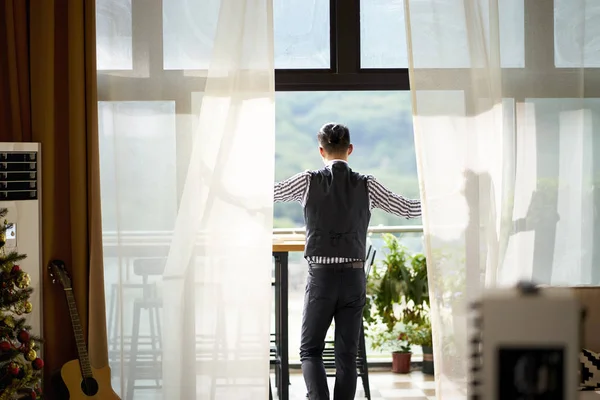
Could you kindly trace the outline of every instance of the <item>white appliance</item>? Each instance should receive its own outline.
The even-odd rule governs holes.
[[[42,336],[42,280],[41,225],[41,168],[40,143],[10,143],[0,142],[0,208],[8,208],[8,213],[5,218],[6,222],[13,224],[13,228],[6,232],[5,252],[15,250],[28,257],[19,263],[20,268],[29,274],[31,280],[30,287],[34,288],[30,300],[33,306],[33,311],[26,316],[28,324],[32,326],[32,334]]]
[[[476,302],[472,304],[470,331],[469,397],[488,400],[532,400],[536,399],[555,400],[574,400],[578,398],[579,347],[582,318],[582,310],[578,301],[568,288],[542,288],[524,283],[515,288],[489,290]]]

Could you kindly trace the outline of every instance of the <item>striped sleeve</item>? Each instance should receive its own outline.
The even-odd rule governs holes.
[[[417,218],[421,216],[421,204],[420,200],[416,200],[408,199],[400,195],[394,193],[389,190],[380,183],[372,176],[368,176],[367,178],[371,208],[378,208],[386,212],[409,219],[412,218]]]
[[[310,183],[310,172],[307,171],[299,173],[281,182],[275,183],[274,190],[274,202],[293,202],[295,201],[303,203],[306,194]]]

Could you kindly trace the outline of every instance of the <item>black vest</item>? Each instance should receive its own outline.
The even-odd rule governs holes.
[[[361,260],[365,260],[367,231],[371,215],[369,197],[366,176],[353,172],[345,162],[334,162],[331,167],[311,172],[311,179],[306,203],[304,209],[304,213],[306,228],[306,236],[305,257],[316,256],[353,258]]]

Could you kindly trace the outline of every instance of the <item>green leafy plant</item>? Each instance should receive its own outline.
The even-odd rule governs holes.
[[[381,272],[374,268],[368,287],[368,300],[364,312],[364,316],[367,323],[374,323],[377,315],[391,333],[399,322],[420,325],[426,320],[429,308],[429,296],[427,276],[427,265],[425,256],[421,254],[411,255],[408,250],[402,245],[396,237],[390,234],[383,234],[385,244],[386,256],[382,262],[385,269]],[[373,309],[377,312],[374,316]]]
[[[428,318],[422,325],[411,325],[407,327],[407,334],[410,342],[414,345],[429,347],[433,347],[432,342],[432,334],[431,325]]]
[[[380,323],[380,324],[370,326],[370,330],[368,334],[372,339],[372,347],[375,349],[379,349],[391,352],[392,353],[411,353],[411,346],[412,344],[408,330],[403,324],[399,324],[390,331],[386,326]]]

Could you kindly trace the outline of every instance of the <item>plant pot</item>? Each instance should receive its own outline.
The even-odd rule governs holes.
[[[411,353],[407,353],[393,352],[392,355],[392,372],[397,373],[403,374],[407,374],[410,372],[411,364]]]
[[[423,356],[422,372],[425,374],[430,375],[434,375],[434,364],[433,351],[432,347],[426,346],[422,346]]]

